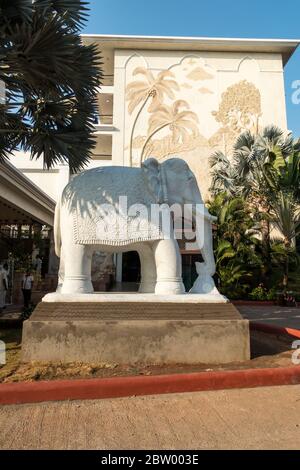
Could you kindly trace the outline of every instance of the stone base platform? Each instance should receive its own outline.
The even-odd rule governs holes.
[[[113,301],[75,302],[44,302],[39,303],[30,319],[23,323],[22,360],[26,362],[35,361],[75,362],[132,364],[136,363],[153,364],[197,364],[201,363],[214,364],[247,361],[250,357],[249,323],[241,317],[236,308],[230,303],[212,303],[164,301],[139,301],[136,297],[135,301]]]

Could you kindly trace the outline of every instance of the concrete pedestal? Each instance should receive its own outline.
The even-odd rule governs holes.
[[[250,358],[249,323],[243,319],[232,303],[203,303],[195,301],[176,301],[176,296],[174,301],[137,301],[121,301],[116,300],[87,302],[82,301],[70,302],[40,302],[29,320],[24,323],[22,347],[22,360],[26,362],[31,361],[46,361],[132,364],[136,363],[157,364],[195,364],[199,363],[212,364],[246,361]]]

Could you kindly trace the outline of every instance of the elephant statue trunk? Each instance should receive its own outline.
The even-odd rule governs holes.
[[[220,295],[214,283],[213,276],[216,271],[216,265],[213,250],[213,243],[212,224],[216,219],[215,217],[211,216],[203,205],[196,206],[194,213],[194,217],[196,229],[196,235],[197,243],[202,255],[203,261],[202,263],[196,263],[196,269],[198,277],[190,291],[190,293]]]

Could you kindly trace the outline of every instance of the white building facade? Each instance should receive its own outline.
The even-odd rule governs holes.
[[[197,178],[204,199],[208,199],[210,181],[209,157],[217,150],[229,153],[237,136],[245,130],[256,132],[265,126],[273,124],[287,131],[287,124],[284,79],[284,67],[298,45],[298,41],[286,40],[227,39],[199,38],[115,36],[83,35],[82,39],[85,44],[97,43],[102,55],[104,79],[98,96],[99,115],[95,121],[95,134],[98,141],[88,168],[107,165],[138,166],[148,157],[155,157],[161,161],[174,156],[180,157],[187,161]],[[48,171],[44,170],[42,161],[30,161],[28,155],[18,153],[10,161],[53,199],[57,200],[69,178],[68,166],[60,165]],[[119,261],[118,279],[121,280],[121,266]]]
[[[209,177],[208,157],[216,150],[229,151],[236,136],[246,129],[254,131],[267,125],[274,124],[287,131],[287,125],[284,80],[284,66],[298,46],[298,42],[289,40],[268,40],[148,37],[82,35],[83,43],[97,43],[102,54],[104,78],[98,97],[99,105],[99,115],[95,130],[97,141],[89,167],[109,165],[139,165],[144,144],[147,140],[142,159],[153,156],[161,160],[174,156],[182,157],[190,164],[197,177],[203,194],[208,197]],[[48,171],[44,170],[42,160],[30,161],[27,154],[17,153],[10,161],[55,200],[59,197],[61,190],[68,178],[68,169],[62,165]],[[165,124],[177,113],[189,111],[175,129]],[[156,96],[148,98],[147,91],[153,87],[157,90]],[[163,120],[158,110],[162,105],[166,114]],[[152,131],[166,125],[160,131]]]

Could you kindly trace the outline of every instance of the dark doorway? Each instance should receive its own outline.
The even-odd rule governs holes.
[[[124,253],[123,252],[122,274],[122,283],[134,283],[138,285],[140,283],[141,275],[140,261],[138,253],[133,251]],[[194,252],[196,253],[182,253],[182,272],[183,282],[185,286],[187,292],[191,289],[198,275],[197,275],[195,263],[198,262],[203,262],[203,259],[200,253]]]
[[[140,261],[138,253],[134,251],[129,252],[123,253],[122,276],[122,282],[129,282],[138,283],[140,282],[141,274]]]
[[[195,281],[198,276],[195,263],[200,262],[204,261],[200,253],[188,254],[182,253],[182,274],[183,282],[185,286],[187,293],[191,289]]]

